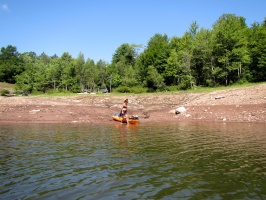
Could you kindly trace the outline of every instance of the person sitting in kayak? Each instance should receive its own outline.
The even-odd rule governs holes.
[[[127,122],[128,122],[127,110],[128,100],[127,98],[123,103],[122,105],[121,112],[120,114],[122,118],[126,118]]]

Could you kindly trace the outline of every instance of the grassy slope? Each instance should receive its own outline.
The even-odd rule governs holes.
[[[13,84],[6,83],[2,82],[0,82],[0,91],[4,89],[6,89],[10,91],[11,92],[15,91],[14,90],[15,85]]]
[[[188,93],[192,93],[211,92],[219,90],[223,90],[227,89],[245,87],[252,86],[261,84],[265,84],[265,82],[263,83],[247,83],[240,85],[236,85],[228,86],[224,87],[224,86],[212,88],[204,87],[199,87],[192,89],[184,91],[177,91],[165,92],[153,93],[156,94],[169,94]],[[14,88],[15,86],[16,85],[7,83],[1,82],[0,83],[0,92],[2,89],[6,89],[10,91],[11,93],[14,92]],[[54,93],[52,94],[41,94],[37,96],[73,96],[77,94],[71,93]],[[111,93],[111,95],[117,96],[121,95],[125,95],[122,93]],[[97,94],[100,95],[102,94]],[[150,94],[152,94],[151,92]],[[141,95],[140,93],[139,95]]]

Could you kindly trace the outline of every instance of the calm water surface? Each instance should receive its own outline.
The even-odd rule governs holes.
[[[46,125],[0,125],[0,199],[149,199],[266,199],[266,124],[239,124],[223,123],[204,124],[186,123],[155,125],[122,125],[118,123],[110,126]]]

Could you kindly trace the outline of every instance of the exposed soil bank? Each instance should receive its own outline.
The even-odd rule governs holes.
[[[129,98],[128,110],[129,114],[137,114],[140,118],[140,123],[152,123],[167,122],[190,121],[235,122],[247,122],[266,123],[266,84],[260,84],[260,85],[230,89],[221,90],[210,93],[195,93],[173,94],[146,94],[122,96],[115,96],[108,94],[103,95],[85,94],[80,94],[75,96],[67,97],[0,97],[0,124],[13,123],[25,123],[29,124],[44,123],[59,123],[106,124],[119,123],[112,120],[112,116],[114,112],[119,112],[124,98]],[[181,114],[176,115],[174,111],[181,106],[185,107],[186,112]]]

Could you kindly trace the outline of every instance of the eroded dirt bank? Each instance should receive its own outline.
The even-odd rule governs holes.
[[[128,114],[137,114],[140,118],[140,123],[148,123],[188,121],[207,121],[230,122],[247,122],[266,123],[266,84],[232,89],[227,89],[209,93],[195,93],[173,94],[148,94],[116,96],[108,94],[103,95],[81,94],[75,96],[69,97],[0,97],[0,124],[9,123],[72,123],[95,124],[107,124],[118,123],[113,121],[111,116],[115,112],[119,112],[122,102],[125,98],[129,98]],[[176,115],[174,111],[181,106],[185,108],[186,112]]]

